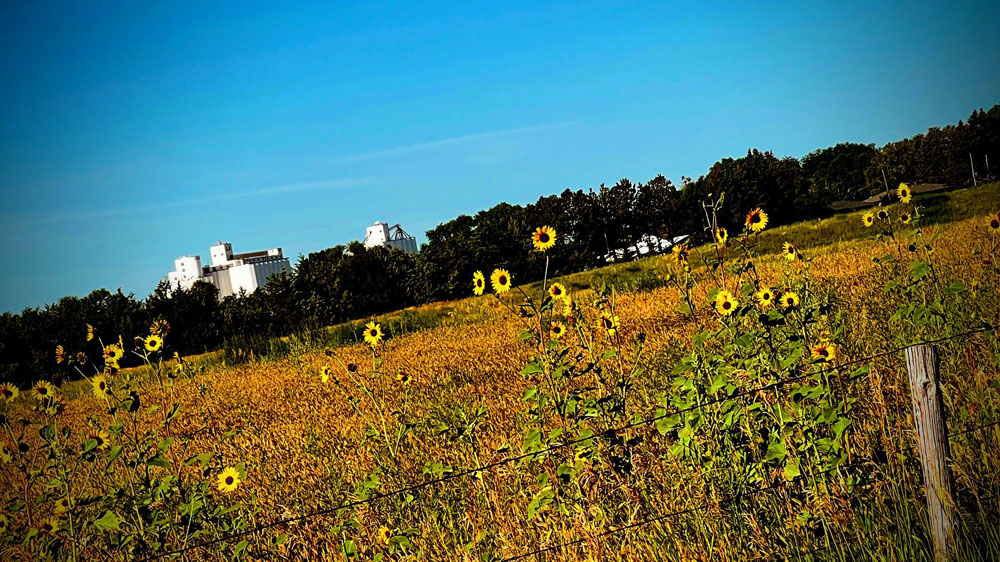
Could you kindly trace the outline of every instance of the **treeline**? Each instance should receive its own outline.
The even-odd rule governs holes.
[[[164,319],[173,327],[167,339],[170,348],[186,355],[216,349],[235,339],[269,338],[429,302],[468,296],[474,270],[505,266],[518,282],[535,281],[544,268],[543,255],[530,251],[529,233],[538,225],[554,226],[561,242],[550,252],[552,276],[606,264],[605,256],[619,250],[630,259],[639,240],[648,235],[670,238],[687,234],[699,239],[705,231],[700,204],[711,194],[726,193],[721,223],[738,232],[748,209],[763,207],[774,225],[824,215],[830,202],[860,199],[893,188],[899,183],[944,183],[955,187],[971,185],[970,155],[980,181],[992,180],[987,157],[1000,166],[1000,108],[1000,104],[987,111],[977,110],[965,121],[883,146],[847,143],[814,151],[800,160],[751,149],[744,157],[719,160],[698,180],[682,177],[679,187],[660,174],[643,184],[626,179],[585,191],[568,189],[524,206],[502,203],[471,216],[462,215],[426,232],[427,241],[416,256],[381,248],[365,249],[358,241],[302,256],[292,273],[273,278],[256,293],[219,301],[216,287],[203,283],[171,295],[163,282],[146,299],[100,289],[83,298],[66,297],[51,305],[0,315],[0,378],[21,384],[56,372],[54,348],[61,343],[69,354],[86,348],[85,327],[89,322],[104,338],[145,334],[151,321]]]

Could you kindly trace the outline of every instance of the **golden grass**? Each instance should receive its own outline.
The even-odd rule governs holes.
[[[214,448],[228,465],[246,461],[249,476],[236,495],[261,509],[260,522],[339,504],[358,481],[376,468],[376,460],[365,451],[363,420],[350,403],[349,374],[321,350],[277,360],[216,368],[190,379],[176,381],[171,393],[184,412],[173,425],[175,458]],[[521,395],[528,382],[518,374],[532,350],[514,341],[520,322],[488,296],[432,305],[459,311],[453,323],[388,340],[383,377],[369,382],[390,409],[399,408],[404,395],[395,375],[412,376],[409,416],[420,424],[410,436],[392,474],[383,473],[383,492],[417,481],[425,464],[440,463],[458,468],[480,466],[519,450],[524,430]],[[658,490],[664,511],[693,505],[706,496],[697,475],[684,471],[652,440],[636,474],[613,482],[585,481],[591,492],[605,497],[601,507],[574,518],[574,525],[546,529],[524,523],[532,483],[512,464],[484,474],[482,478],[463,478],[423,492],[420,508],[402,509],[398,499],[380,501],[355,511],[363,533],[353,537],[360,545],[374,545],[374,529],[383,524],[393,528],[413,525],[431,559],[463,559],[460,545],[485,541],[494,551],[511,555],[533,546],[584,537],[610,527],[610,522],[642,518],[643,514],[627,512],[641,490]],[[842,362],[902,344],[886,322],[891,307],[882,292],[883,275],[871,256],[892,250],[892,243],[854,240],[808,250],[815,282],[834,291],[851,322],[840,346]],[[738,559],[771,553],[765,524],[750,517],[738,531],[719,508],[700,513],[694,523],[666,522],[616,542],[589,540],[586,555],[578,547],[556,552],[561,560]],[[616,295],[626,338],[643,331],[647,336],[646,373],[639,386],[644,411],[652,415],[656,394],[669,388],[671,362],[689,347],[695,326],[675,311],[680,300],[676,288],[665,287]],[[898,357],[877,361],[867,384],[859,386],[866,400],[855,429],[857,453],[877,447],[912,460],[914,453],[906,450],[907,388]],[[970,371],[945,375],[964,379],[949,388],[950,407],[995,409],[987,401],[996,399],[996,367],[989,364],[989,354],[970,346],[951,365],[962,364]],[[335,513],[286,526],[291,538],[285,547],[298,556],[316,559],[332,558],[342,538],[329,530],[344,515]],[[980,273],[972,258],[970,241],[982,221],[972,220],[945,227],[935,253],[956,275],[972,282]],[[456,406],[469,413],[482,405],[488,413],[473,446],[446,440],[429,428],[433,420],[453,420]],[[99,399],[85,395],[71,403],[63,421],[80,429],[90,416],[107,423]],[[345,363],[371,364],[371,350],[365,345],[349,345],[334,351]],[[784,260],[776,256],[762,260],[762,277],[780,286]],[[959,482],[981,482],[983,474],[970,475],[970,465],[956,465]],[[710,527],[718,531],[714,545],[691,539]],[[323,366],[333,367],[335,381],[321,384],[318,374]],[[169,398],[153,387],[149,404],[169,405]],[[835,519],[843,505],[813,506]],[[583,303],[594,298],[593,290],[577,290],[573,298]],[[787,502],[773,505],[779,515],[795,517]],[[996,278],[977,279],[996,295]],[[1000,307],[993,307],[985,321],[1000,322]],[[654,537],[671,537],[672,543],[656,547]],[[914,476],[912,463],[898,474]],[[222,434],[236,432],[216,447]]]

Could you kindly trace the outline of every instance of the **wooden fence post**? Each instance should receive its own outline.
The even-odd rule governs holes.
[[[905,351],[912,399],[914,424],[922,466],[929,520],[936,562],[952,561],[954,550],[954,487],[949,460],[950,455],[942,401],[939,386],[937,353],[932,345],[923,344],[909,347]]]

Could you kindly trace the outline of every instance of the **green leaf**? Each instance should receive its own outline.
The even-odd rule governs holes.
[[[348,558],[352,558],[357,556],[358,552],[356,544],[351,540],[345,540],[340,547],[341,554]]]
[[[167,469],[171,468],[170,467],[169,462],[161,455],[156,455],[147,461],[147,466],[155,466]]]
[[[113,446],[107,464],[107,468],[110,468],[113,463],[118,459],[122,452],[122,446]]]
[[[248,547],[249,543],[245,540],[241,540],[234,548],[234,556],[238,556]]]
[[[527,376],[533,374],[540,373],[544,372],[541,366],[536,362],[532,362],[527,365],[522,370],[520,374]]]
[[[930,270],[930,265],[925,262],[915,261],[910,263],[910,277],[915,280],[919,280],[925,277],[929,274]]]
[[[786,457],[787,453],[784,443],[780,441],[770,443],[767,452],[765,456],[765,460],[779,460]]]
[[[947,289],[950,293],[954,294],[958,294],[966,291],[966,284],[961,280],[955,280],[948,284]]]
[[[801,474],[798,460],[794,458],[789,457],[786,462],[784,470],[785,475],[787,480],[791,481],[795,478]]]
[[[121,521],[118,515],[114,512],[109,510],[100,518],[94,521],[94,524],[98,529],[106,531],[113,530],[120,530],[120,523]]]

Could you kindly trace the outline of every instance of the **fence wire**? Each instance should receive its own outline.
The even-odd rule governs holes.
[[[862,364],[899,353],[912,346],[934,344],[995,330],[999,327],[991,325],[948,336],[909,344],[862,358],[849,361],[779,380],[769,384],[724,396],[684,408],[677,409],[662,414],[598,432],[590,436],[554,444],[539,450],[506,457],[479,467],[466,469],[448,474],[441,477],[383,493],[375,493],[364,499],[350,501],[297,516],[279,519],[245,530],[142,558],[138,562],[149,562],[230,541],[283,525],[334,513],[387,498],[414,492],[452,480],[492,470],[505,465],[527,459],[538,458],[557,450],[592,441],[638,427],[648,427],[658,421],[725,402],[767,391],[823,374]],[[666,514],[641,522],[634,523],[611,532],[607,532],[595,536],[603,536],[701,509],[698,507]],[[999,421],[950,435],[955,436],[1000,423]],[[561,546],[567,546],[588,540],[582,539]],[[502,561],[519,559],[516,557]]]

